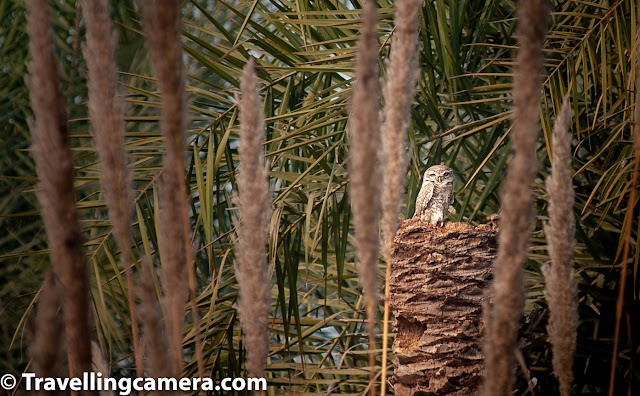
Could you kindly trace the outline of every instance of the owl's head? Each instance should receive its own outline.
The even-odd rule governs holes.
[[[434,165],[427,169],[424,174],[423,183],[428,182],[432,182],[441,185],[453,184],[453,170],[445,165]]]

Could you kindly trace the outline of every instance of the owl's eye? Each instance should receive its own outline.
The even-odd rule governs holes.
[[[437,175],[434,173],[430,173],[429,176],[435,177]]]

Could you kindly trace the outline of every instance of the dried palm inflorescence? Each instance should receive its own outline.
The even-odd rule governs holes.
[[[254,69],[254,63],[251,59],[244,68],[240,83],[242,98],[239,104],[240,120],[239,168],[237,181],[239,192],[237,201],[239,218],[235,253],[237,258],[236,265],[236,276],[239,286],[238,312],[242,324],[247,355],[246,367],[251,377],[264,377],[268,344],[267,334],[271,284],[269,276],[266,249],[271,204],[269,195],[268,172],[265,163],[262,146],[265,130],[261,104],[257,88],[257,80]]]
[[[577,288],[573,271],[573,249],[575,245],[574,232],[575,227],[573,214],[574,194],[572,183],[571,158],[571,135],[568,130],[571,115],[569,98],[567,94],[555,124],[552,137],[552,171],[546,182],[549,198],[549,224],[545,228],[551,264],[542,268],[545,280],[545,295],[549,305],[550,317],[548,329],[553,349],[553,365],[555,376],[559,379],[561,396],[569,396],[573,379],[572,369],[577,337],[578,313]]]
[[[391,53],[387,66],[387,77],[383,89],[384,108],[383,113],[384,122],[381,129],[381,152],[383,168],[382,201],[382,218],[381,225],[383,254],[387,262],[384,315],[383,320],[383,345],[381,389],[381,395],[386,393],[386,377],[388,340],[389,294],[388,281],[390,266],[390,250],[397,228],[402,196],[406,178],[408,157],[405,149],[407,132],[410,122],[410,112],[419,73],[418,60],[418,18],[423,0],[399,0],[396,5],[393,36],[391,44]]]
[[[172,363],[166,358],[169,347],[169,341],[166,333],[162,330],[166,328],[161,308],[157,298],[154,280],[152,263],[150,257],[144,257],[141,263],[142,271],[141,282],[141,299],[139,311],[141,326],[144,334],[145,352],[148,356],[146,368],[149,375],[155,378],[170,377],[172,370]]]
[[[608,395],[613,396],[615,392],[615,386],[616,370],[620,337],[620,330],[625,300],[625,293],[628,265],[628,261],[630,253],[631,236],[634,210],[638,185],[638,178],[640,171],[640,25],[636,22],[637,28],[636,32],[635,63],[635,98],[633,136],[632,140],[633,144],[634,160],[631,175],[631,184],[629,190],[629,197],[627,203],[627,207],[622,234],[624,238],[621,261],[621,271],[620,269],[618,292],[616,304],[616,317],[614,329],[614,344],[612,350]],[[636,1],[636,21],[640,19],[640,1]]]
[[[482,391],[484,395],[512,395],[514,360],[518,327],[523,309],[523,267],[526,257],[533,222],[531,186],[537,173],[536,144],[539,134],[539,107],[543,59],[542,48],[546,35],[549,7],[548,0],[531,0],[520,2],[517,32],[519,47],[513,88],[514,104],[514,116],[511,137],[513,156],[508,168],[501,197],[502,208],[498,255],[494,265],[494,282],[491,289],[495,299],[494,305],[485,311],[486,332],[484,341],[485,367],[484,383]]]
[[[97,342],[93,341],[91,342],[93,359],[92,366],[93,372],[101,374],[103,378],[111,377],[110,365],[100,346]],[[100,390],[99,393],[100,396],[115,396],[114,390]]]
[[[410,114],[411,106],[415,94],[416,84],[419,73],[418,60],[418,17],[422,4],[422,0],[399,0],[396,4],[396,10],[391,48],[391,53],[387,66],[386,81],[383,88],[384,109],[383,114],[384,121],[381,130],[383,174],[382,209],[383,216],[381,224],[383,239],[383,249],[386,257],[389,253],[392,241],[397,229],[398,219],[407,170],[408,158],[405,148],[407,141],[406,137],[411,118]]]
[[[48,2],[27,1],[27,29],[29,36],[29,50],[32,58],[29,64],[29,89],[35,120],[31,130],[33,144],[32,151],[39,179],[38,198],[46,230],[53,268],[61,292],[66,343],[68,350],[70,377],[91,369],[91,354],[89,322],[88,275],[86,260],[83,249],[83,240],[76,207],[76,197],[74,188],[72,155],[68,138],[66,112],[63,105],[57,64],[52,43],[51,12]]]
[[[46,278],[38,299],[38,310],[35,322],[35,327],[30,346],[30,352],[33,372],[40,377],[56,377],[60,375],[59,370],[60,353],[61,347],[60,342],[60,338],[62,331],[59,320],[58,313],[60,306],[60,300],[54,273],[49,271]],[[46,394],[46,391],[40,391],[39,394]]]
[[[353,220],[355,228],[355,241],[359,263],[360,282],[364,290],[368,325],[367,330],[369,337],[369,364],[373,373],[375,362],[373,351],[375,347],[375,322],[378,298],[376,282],[379,239],[379,220],[378,216],[380,207],[379,190],[379,171],[377,162],[377,151],[379,147],[379,125],[378,120],[379,104],[376,86],[378,79],[377,61],[378,57],[377,45],[378,25],[375,1],[367,0],[363,12],[362,32],[358,42],[358,49],[355,66],[356,80],[351,101],[350,130],[350,160],[349,164],[350,184],[350,197],[353,210]],[[372,383],[370,389],[373,395],[376,389]]]
[[[109,14],[109,5],[107,0],[83,1],[82,10],[87,28],[87,45],[85,49],[85,58],[88,66],[89,110],[94,137],[101,164],[100,175],[115,239],[120,251],[120,260],[125,271],[133,342],[137,374],[142,377],[143,361],[139,343],[138,326],[136,320],[131,263],[130,231],[131,215],[133,209],[131,195],[131,176],[127,166],[125,143],[124,116],[124,106],[116,91],[117,72],[115,60],[116,40]]]
[[[151,57],[161,94],[162,105],[161,116],[161,127],[164,139],[165,151],[163,158],[163,171],[160,190],[159,243],[163,272],[163,284],[166,296],[168,330],[170,335],[170,342],[174,376],[180,376],[182,369],[182,335],[185,323],[185,306],[189,291],[188,275],[187,270],[194,271],[189,237],[190,223],[187,211],[186,185],[184,177],[185,158],[184,135],[187,119],[187,107],[185,97],[185,83],[181,44],[179,40],[180,32],[180,0],[175,0],[142,1],[142,10],[143,22]],[[199,336],[196,336],[196,352],[200,372],[202,366],[200,354]],[[197,310],[193,309],[194,322],[198,323]]]

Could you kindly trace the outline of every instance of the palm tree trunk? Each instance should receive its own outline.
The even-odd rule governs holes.
[[[476,395],[482,378],[483,358],[480,346],[483,329],[481,310],[486,303],[484,291],[488,286],[491,275],[491,265],[497,253],[497,231],[488,226],[473,227],[462,223],[448,223],[441,227],[424,223],[417,219],[410,219],[401,223],[395,238],[392,253],[390,281],[390,305],[395,318],[394,323],[395,340],[393,345],[395,372],[392,381],[396,395],[432,394],[463,395]]]

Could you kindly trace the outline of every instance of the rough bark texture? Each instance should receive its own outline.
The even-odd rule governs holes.
[[[497,253],[497,231],[486,225],[475,227],[461,223],[448,223],[441,227],[425,223],[416,218],[400,222],[392,251],[390,283],[390,306],[395,317],[394,324],[395,340],[393,345],[395,372],[392,381],[396,395],[477,395],[482,378],[483,359],[480,342],[484,327],[481,313],[485,300],[484,293],[491,276],[491,265]]]

